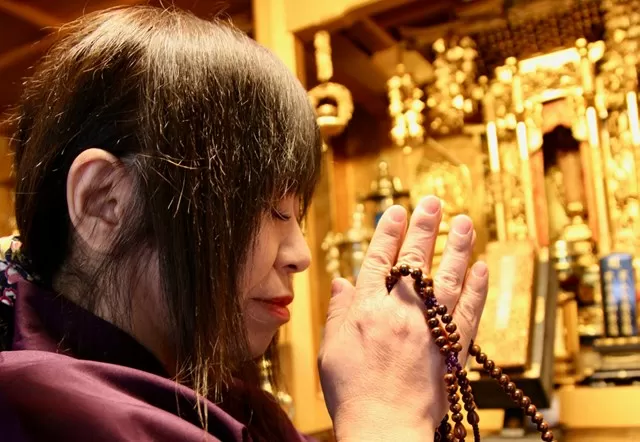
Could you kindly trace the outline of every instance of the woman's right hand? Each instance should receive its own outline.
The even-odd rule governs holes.
[[[408,230],[406,210],[398,206],[391,207],[382,216],[369,247],[355,287],[342,278],[334,281],[323,342],[319,354],[320,378],[328,410],[333,420],[337,441],[430,440],[448,409],[443,379],[446,364],[431,336],[423,314],[424,306],[413,289],[410,278],[403,278],[389,295],[384,284],[392,265],[403,264],[421,268],[426,275],[430,273],[435,243],[441,218],[440,199],[428,197],[423,199],[412,215]],[[461,364],[465,362],[470,341],[476,332],[486,297],[488,284],[487,266],[479,261],[467,271],[475,236],[471,220],[465,216],[458,216],[452,221],[447,243],[434,283],[436,298],[452,312],[460,334],[463,351],[459,356]]]

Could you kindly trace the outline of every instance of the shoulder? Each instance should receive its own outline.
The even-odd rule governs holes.
[[[6,417],[0,416],[1,427],[15,425],[15,422],[2,422],[13,417],[19,419],[31,438],[38,440],[43,437],[69,441],[123,441],[127,440],[146,441],[250,441],[245,428],[213,404],[209,404],[209,433],[204,433],[193,413],[192,392],[170,380],[144,372],[114,365],[74,359],[63,355],[34,351],[11,351],[0,353],[0,410],[8,410]]]

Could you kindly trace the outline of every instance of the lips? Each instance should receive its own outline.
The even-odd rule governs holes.
[[[287,322],[290,318],[290,313],[287,307],[293,300],[293,296],[285,296],[281,297],[262,299],[255,299],[259,304],[263,306],[265,312],[268,312],[269,316],[276,318],[279,323],[283,323]]]
[[[291,304],[293,300],[293,296],[284,296],[280,297],[263,299],[257,299],[258,301],[270,304],[281,307],[286,307]]]

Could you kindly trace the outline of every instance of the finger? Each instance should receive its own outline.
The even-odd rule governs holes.
[[[327,314],[327,318],[324,330],[324,337],[326,338],[337,332],[341,328],[347,314],[355,296],[355,289],[349,281],[343,278],[338,278],[333,281],[331,289],[331,297],[328,308]]]
[[[441,262],[434,278],[434,291],[439,303],[447,306],[448,310],[452,311],[460,296],[467,271],[475,237],[475,233],[473,229],[473,224],[470,218],[465,215],[458,215],[452,221],[451,226],[451,230],[448,236]]]
[[[380,220],[367,250],[365,258],[358,276],[357,284],[357,296],[363,295],[364,296],[371,295],[372,291],[368,288],[375,288],[383,293],[385,285],[385,279],[389,272],[391,267],[395,264],[400,245],[405,233],[407,214],[405,209],[400,206],[393,206],[386,210]]]
[[[476,336],[481,317],[487,297],[488,291],[488,281],[489,277],[487,265],[483,262],[479,261],[472,266],[465,281],[460,299],[453,312],[454,321],[458,326],[460,337],[460,342],[464,352],[466,352],[472,339]]]
[[[408,230],[398,256],[398,263],[405,264],[422,269],[426,275],[430,273],[434,250],[442,215],[440,199],[434,196],[429,196],[422,199],[417,207],[412,214]]]

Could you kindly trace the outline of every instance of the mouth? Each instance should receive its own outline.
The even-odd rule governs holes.
[[[259,304],[273,316],[282,321],[287,322],[290,318],[290,313],[288,307],[293,301],[293,296],[285,296],[272,298],[260,299],[253,299]]]

